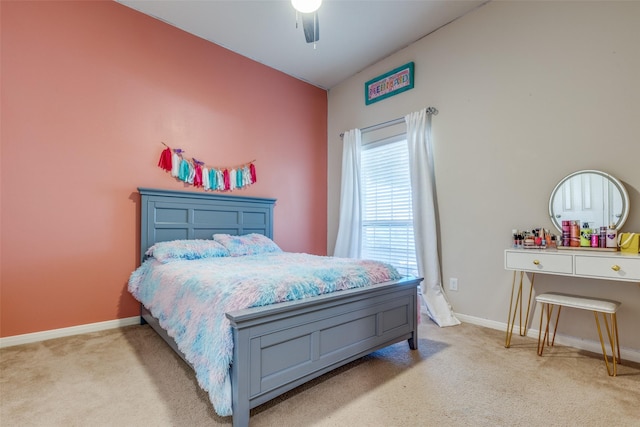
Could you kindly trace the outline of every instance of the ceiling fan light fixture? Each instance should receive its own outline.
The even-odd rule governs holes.
[[[322,3],[322,0],[291,0],[292,5],[298,12],[303,13],[312,13],[318,10]]]

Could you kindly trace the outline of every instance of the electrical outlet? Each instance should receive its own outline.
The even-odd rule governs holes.
[[[450,278],[449,283],[449,289],[453,291],[457,291],[458,289],[458,279],[456,278]]]

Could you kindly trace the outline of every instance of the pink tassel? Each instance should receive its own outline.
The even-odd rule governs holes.
[[[255,166],[252,162],[249,167],[250,167],[251,182],[253,183],[257,182],[257,178]]]
[[[203,183],[202,174],[202,166],[196,163],[195,166],[195,174],[193,182],[194,187],[202,187]]]
[[[230,178],[228,169],[225,169],[223,172],[224,186],[224,190],[226,191],[230,190]]]

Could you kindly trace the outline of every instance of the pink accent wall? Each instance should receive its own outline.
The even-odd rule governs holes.
[[[258,183],[232,194],[276,198],[274,240],[286,251],[326,254],[327,214],[327,92],[113,2],[1,2],[1,233],[0,336],[9,336],[135,316],[139,306],[126,290],[127,279],[138,263],[139,209],[138,187],[200,191],[176,181],[157,166],[164,142],[214,166],[232,166],[256,159]]]

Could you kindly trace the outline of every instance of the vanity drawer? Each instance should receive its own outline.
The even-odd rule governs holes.
[[[605,279],[632,281],[636,281],[640,282],[640,257],[636,256],[596,257],[575,255],[575,259],[576,275]]]
[[[529,253],[525,251],[507,251],[505,255],[505,268],[511,270],[521,270],[541,273],[562,274],[573,275],[573,265],[572,256],[558,253],[544,253],[537,251]]]

